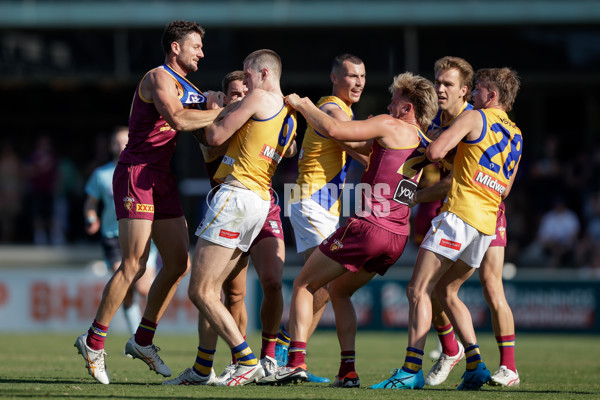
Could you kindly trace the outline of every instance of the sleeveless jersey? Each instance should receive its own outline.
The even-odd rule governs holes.
[[[153,102],[143,98],[140,91],[141,85],[148,73],[146,73],[136,88],[130,112],[129,123],[129,140],[119,159],[120,163],[139,165],[144,165],[161,170],[169,170],[172,156],[175,150],[178,133],[173,129],[169,125],[159,113]],[[162,68],[170,74],[177,85],[180,100],[184,108],[200,108],[200,104],[206,104],[206,99],[200,90],[165,64],[157,68]]]
[[[510,179],[521,158],[522,152],[522,137],[521,132],[502,110],[491,108],[478,110],[483,119],[483,130],[480,137],[472,142],[465,139],[457,145],[457,151],[454,161],[454,177],[447,201],[441,211],[448,211],[454,213],[467,223],[486,235],[493,235],[496,227],[498,205]]]
[[[235,133],[231,141],[219,167],[214,176],[215,181],[223,182],[228,174],[232,175],[247,188],[256,193],[265,200],[270,200],[269,191],[271,180],[276,168],[295,136],[297,123],[296,113],[294,109],[284,103],[282,98],[282,107],[273,117],[263,120],[251,118]]]
[[[315,131],[312,127],[308,124],[304,137],[298,160],[299,175],[297,181],[299,188],[299,199],[297,190],[292,191],[291,201],[295,202],[301,199],[312,199],[334,215],[339,216],[341,209],[340,199],[351,159],[347,157],[346,153],[335,140],[327,137]],[[354,119],[354,115],[351,109],[340,98],[333,96],[324,96],[316,103],[319,108],[326,104],[334,104],[344,111],[350,118]]]
[[[468,110],[472,110],[473,106],[469,103],[465,101],[458,114],[448,121],[442,121],[442,110],[438,110],[438,111],[435,117],[432,121],[430,126],[428,127],[427,132],[428,134],[431,130],[440,128],[444,130],[448,129],[454,121],[463,111]]]
[[[462,106],[458,114],[449,120],[445,122],[442,118],[442,110],[438,110],[437,114],[430,125],[427,130],[426,135],[431,131],[435,129],[442,129],[442,131],[447,130],[459,115],[464,111],[469,110],[473,110],[473,106],[469,103],[465,101]],[[448,175],[451,169],[451,165],[446,160],[442,160],[439,164],[442,178]],[[441,205],[441,200],[440,201],[440,207]]]
[[[411,147],[395,149],[383,147],[376,139],[373,143],[368,164],[361,180],[361,190],[363,209],[357,216],[396,234],[409,235],[408,221],[410,214],[410,210],[408,206],[416,191],[423,167],[431,163],[426,156],[426,149],[431,141],[415,126],[416,131],[420,138],[419,142]]]

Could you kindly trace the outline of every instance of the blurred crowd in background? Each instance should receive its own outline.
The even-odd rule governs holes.
[[[576,269],[581,276],[600,275],[600,148],[581,148],[577,154],[563,154],[568,148],[556,134],[546,138],[542,147],[523,158],[513,190],[507,200],[508,238],[506,261],[523,267]],[[48,134],[40,134],[27,149],[18,149],[8,137],[2,140],[0,155],[0,244],[27,244],[56,246],[97,242],[99,237],[88,237],[84,230],[83,207],[85,182],[95,168],[109,161],[108,134],[98,133],[94,139],[95,154],[88,154],[84,163],[77,163],[67,154],[60,154],[56,149],[62,147]],[[297,175],[297,158],[283,162],[274,181],[282,203],[283,183],[293,183]],[[286,226],[286,244],[292,249],[294,239],[289,222]],[[198,221],[187,216],[191,234]],[[358,182],[361,171],[357,170],[349,179]],[[202,202],[202,197],[191,199],[192,202]]]

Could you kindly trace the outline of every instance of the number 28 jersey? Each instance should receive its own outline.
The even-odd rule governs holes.
[[[483,119],[483,128],[481,136],[477,139],[472,141],[464,140],[458,144],[454,163],[452,187],[448,195],[448,199],[441,211],[448,211],[454,213],[467,223],[486,235],[493,235],[495,230],[499,203],[512,175],[520,160],[522,153],[522,137],[521,132],[502,110],[492,108],[479,110]]]

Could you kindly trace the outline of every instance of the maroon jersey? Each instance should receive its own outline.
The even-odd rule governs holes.
[[[143,98],[140,93],[140,87],[147,74],[137,86],[132,103],[129,120],[129,139],[126,147],[119,158],[120,163],[139,165],[146,165],[152,168],[166,171],[170,170],[170,162],[175,150],[178,132],[171,128],[157,110],[154,103]],[[186,108],[198,108],[200,104],[205,103],[206,99],[199,90],[182,76],[164,64],[161,68],[171,74],[178,88],[182,105]]]
[[[372,146],[368,164],[361,181],[363,185],[362,196],[363,209],[356,215],[393,233],[408,235],[409,231],[408,222],[410,211],[408,205],[414,196],[421,173],[423,167],[430,163],[425,154],[426,149],[430,142],[421,131],[415,128],[421,140],[413,147],[396,149],[382,147],[376,139]]]

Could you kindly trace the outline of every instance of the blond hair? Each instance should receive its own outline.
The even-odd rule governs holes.
[[[410,102],[415,107],[415,116],[421,128],[425,130],[430,125],[438,110],[438,100],[436,92],[432,82],[427,79],[409,72],[405,72],[396,76],[389,88],[390,93],[398,92]]]

